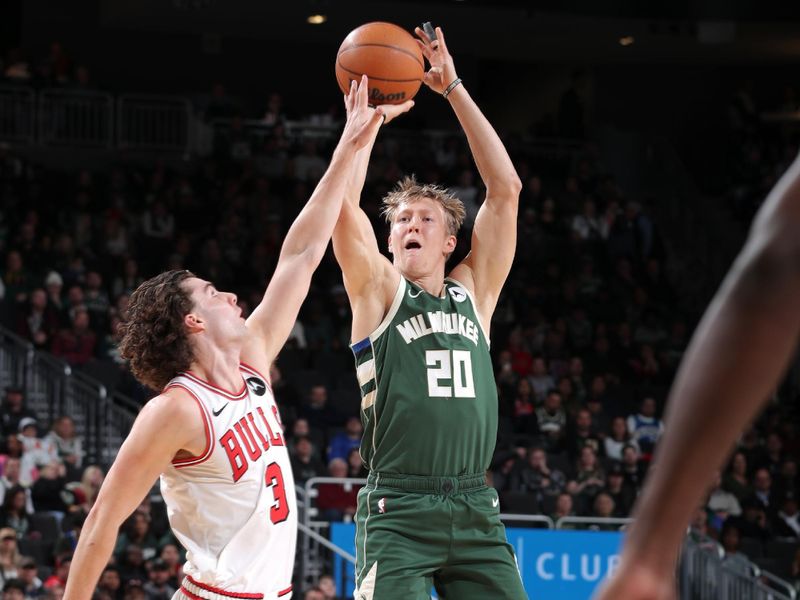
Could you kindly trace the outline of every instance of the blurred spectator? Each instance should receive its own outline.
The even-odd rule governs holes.
[[[612,419],[610,431],[603,441],[605,456],[611,459],[618,461],[622,460],[623,449],[626,445],[630,445],[634,446],[638,454],[639,451],[638,442],[629,434],[627,423],[625,417],[617,416]]]
[[[303,600],[325,600],[325,596],[322,590],[318,586],[314,586],[305,591],[303,596]]]
[[[562,492],[557,496],[554,511],[550,516],[553,520],[555,522],[562,518],[576,516],[574,510],[573,498],[572,495],[566,492]]]
[[[148,516],[137,510],[128,519],[123,526],[122,531],[118,537],[114,551],[114,554],[120,557],[126,557],[128,549],[132,546],[135,546],[143,561],[149,560],[157,556],[158,550],[158,541],[153,533],[151,529],[151,522]],[[140,567],[137,561],[135,568]],[[127,580],[129,577],[123,577]]]
[[[52,347],[53,354],[63,359],[73,366],[84,366],[94,355],[98,337],[90,328],[90,320],[88,311],[84,308],[78,308],[74,311],[71,328],[62,330],[55,338]]]
[[[338,426],[341,422],[341,415],[332,407],[328,403],[328,391],[325,385],[318,384],[312,386],[309,392],[306,402],[300,411],[300,415],[307,420],[310,427],[327,432],[329,428]]]
[[[43,582],[38,576],[38,571],[36,563],[32,558],[23,557],[20,566],[18,573],[18,577],[24,585],[25,600],[41,597],[43,594]]]
[[[662,420],[656,416],[656,400],[652,397],[648,396],[642,399],[639,412],[635,414],[630,415],[627,420],[627,426],[632,438],[636,441],[642,454],[643,460],[649,460],[656,445],[663,432],[664,426]]]
[[[357,504],[357,497],[360,487],[352,484],[322,483],[317,486],[318,491],[317,506],[325,520],[340,521],[346,518],[350,520],[355,513]],[[335,458],[329,461],[327,476],[338,478],[347,478],[347,462],[341,458]]]
[[[124,548],[121,554],[117,555],[117,563],[122,581],[126,587],[132,583],[142,585],[148,578],[142,548],[138,545],[134,543],[128,543]]]
[[[27,498],[26,506],[26,510],[29,514],[33,512],[33,505],[30,496],[30,489],[22,486],[20,482],[21,470],[21,462],[19,457],[6,457],[3,463],[3,475],[0,479],[0,505],[4,504],[7,492],[15,487],[21,487],[25,490]]]
[[[527,378],[520,378],[517,384],[517,388],[513,406],[513,421],[515,433],[531,435],[535,435],[538,431],[536,415],[536,408],[530,382]]]
[[[592,505],[592,512],[591,516],[602,519],[613,518],[617,517],[617,511],[614,500],[611,495],[601,490],[594,498]],[[608,524],[592,525],[589,529],[604,530],[615,530],[619,529],[619,525]]]
[[[533,389],[533,392],[538,404],[545,400],[547,393],[555,387],[555,383],[552,377],[547,371],[546,364],[544,358],[540,356],[533,357],[531,368],[531,374],[528,379]]]
[[[780,507],[774,520],[773,531],[776,536],[788,538],[800,539],[800,515],[797,498],[793,491],[786,491],[780,501]]]
[[[363,431],[363,427],[359,416],[349,416],[345,423],[345,430],[333,436],[330,442],[328,449],[327,457],[329,461],[338,458],[346,460],[351,450],[359,448]]]
[[[28,417],[21,419],[18,426],[19,432],[18,437],[22,444],[23,448],[23,457],[30,460],[38,467],[49,464],[58,460],[57,447],[48,439],[44,439],[39,436],[38,424],[35,418]]]
[[[293,451],[291,458],[292,468],[295,480],[300,485],[304,485],[307,480],[313,477],[323,476],[326,472],[326,470],[320,459],[314,456],[314,450],[310,439],[306,437],[299,437],[295,439]]]
[[[717,530],[721,529],[722,524],[730,517],[737,517],[741,515],[742,511],[740,504],[736,496],[722,488],[722,481],[721,474],[717,472],[713,481],[711,487],[706,503],[706,507],[710,514],[711,519],[709,524]]]
[[[94,331],[102,331],[106,329],[108,325],[108,316],[110,305],[111,305],[107,291],[104,289],[102,276],[99,272],[92,270],[87,273],[84,299],[90,318],[90,323]]]
[[[606,486],[603,491],[609,495],[614,500],[615,512],[614,516],[621,517],[628,517],[636,498],[636,491],[630,484],[625,481],[624,474],[621,464],[614,462],[609,469],[606,478]]]
[[[19,551],[18,544],[18,539],[15,530],[9,527],[2,527],[0,530],[0,580],[5,581],[17,577],[22,561],[22,557]]]
[[[2,278],[5,288],[6,301],[13,304],[21,304],[27,300],[29,292],[33,285],[33,281],[31,276],[25,267],[23,257],[19,251],[15,250],[10,250],[6,256],[6,262],[5,269],[2,274]]]
[[[66,487],[67,481],[65,476],[66,470],[64,464],[57,460],[46,464],[41,467],[39,476],[31,488],[31,495],[36,513],[45,513],[54,516],[60,524],[67,509],[63,493]]]
[[[623,447],[622,456],[622,466],[625,482],[638,492],[641,488],[646,472],[646,467],[640,459],[640,454],[637,446],[631,444],[627,444]]]
[[[322,592],[325,600],[337,600],[336,589],[336,585],[332,575],[324,574],[319,577],[317,584],[319,588]]]
[[[48,347],[54,334],[58,331],[60,323],[56,310],[48,303],[45,291],[40,288],[34,288],[30,295],[26,311],[19,314],[17,321],[16,332],[22,337],[32,342],[37,349],[44,349]]]
[[[167,543],[162,546],[159,557],[167,565],[169,574],[168,582],[174,587],[179,587],[182,576],[182,557],[177,544],[171,543]]]
[[[35,414],[25,406],[25,397],[21,388],[10,387],[6,389],[5,398],[0,409],[0,422],[3,436],[17,435],[19,428],[19,423],[24,418],[31,418],[35,419]]]
[[[300,438],[305,437],[311,441],[313,448],[313,455],[317,458],[322,460],[321,449],[325,447],[324,440],[324,433],[318,428],[311,428],[307,419],[301,417],[296,419],[292,425],[289,439],[291,443]]]
[[[112,293],[114,297],[118,297],[124,294],[129,296],[144,280],[139,271],[139,265],[136,259],[129,257],[124,260],[122,272],[117,274],[112,283]]]
[[[44,440],[52,445],[56,450],[58,459],[64,463],[67,469],[67,478],[71,481],[79,479],[82,471],[84,453],[81,437],[76,434],[74,420],[69,415],[62,415],[54,421],[50,432],[45,436]]]
[[[144,584],[143,589],[147,596],[148,600],[170,600],[177,590],[169,583],[170,575],[169,567],[165,561],[161,558],[157,558],[150,563],[148,570],[148,581]]]
[[[280,124],[285,124],[286,120],[286,116],[283,111],[283,99],[280,93],[276,92],[273,92],[269,94],[265,111],[261,119],[262,123],[270,127]]]
[[[548,466],[547,455],[544,449],[540,447],[533,447],[528,450],[527,457],[527,462],[519,471],[517,477],[512,477],[511,490],[529,492],[533,498],[541,505],[545,497],[554,497],[563,491],[567,483],[565,474],[557,469],[552,469]]]
[[[562,401],[561,395],[558,391],[550,390],[547,395],[542,406],[536,410],[536,415],[539,431],[545,438],[547,442],[547,451],[553,451],[560,449],[565,432],[566,424],[566,415],[561,403]]]
[[[12,577],[4,580],[3,591],[3,600],[24,600],[25,596],[25,587],[22,581],[16,577]]]
[[[27,534],[29,527],[29,522],[27,509],[28,497],[25,488],[18,486],[7,491],[2,508],[0,511],[0,527],[11,528],[20,539]]]
[[[751,495],[753,491],[748,474],[748,468],[747,457],[745,453],[741,451],[735,451],[731,459],[727,471],[723,478],[723,483],[722,487],[733,494],[740,503],[746,498]]]
[[[368,472],[362,461],[359,448],[352,448],[348,454],[347,460],[348,466],[348,472],[347,476],[351,478],[366,478],[368,473]]]
[[[582,449],[587,446],[592,448],[597,456],[605,454],[605,448],[595,431],[592,420],[592,413],[586,408],[577,409],[574,419],[570,423],[570,429],[566,437],[568,455],[572,461],[577,459]]]
[[[597,458],[595,451],[590,446],[584,446],[581,450],[576,466],[574,479],[570,481],[567,489],[571,494],[582,496],[586,499],[593,499],[598,492],[604,488],[605,484],[605,473]]]
[[[122,587],[122,581],[118,567],[111,565],[107,565],[102,572],[97,585],[97,591],[113,599],[117,599],[121,597]]]
[[[776,498],[772,486],[772,476],[767,468],[761,467],[754,472],[753,479],[753,496],[760,504],[768,517],[774,515],[778,510]]]

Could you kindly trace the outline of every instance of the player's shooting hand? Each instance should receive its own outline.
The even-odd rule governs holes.
[[[384,124],[388,123],[398,116],[410,110],[414,105],[414,100],[408,100],[400,104],[389,104],[379,105],[376,110],[380,109],[385,117]]]
[[[348,94],[344,98],[347,116],[341,141],[353,143],[358,150],[366,145],[384,117],[383,107],[371,108],[368,102],[368,79],[366,75],[362,75],[360,82],[352,81]]]
[[[418,37],[417,42],[430,66],[423,78],[423,82],[431,89],[441,95],[448,85],[458,78],[453,61],[447,47],[441,27],[435,27],[436,39],[431,40],[421,28],[416,27],[415,32]]]

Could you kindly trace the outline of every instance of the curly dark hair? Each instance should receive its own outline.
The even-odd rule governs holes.
[[[121,325],[122,338],[120,344],[121,356],[128,361],[132,372],[138,381],[156,391],[161,391],[174,376],[188,369],[194,357],[183,322],[184,317],[193,309],[193,300],[180,283],[196,275],[186,270],[170,270],[143,282],[131,295],[127,312]]]

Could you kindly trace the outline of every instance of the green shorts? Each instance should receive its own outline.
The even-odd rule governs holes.
[[[496,490],[487,487],[484,474],[458,477],[424,477],[370,473],[367,485],[359,491],[356,518],[356,600],[429,600],[433,587],[440,599],[527,600],[512,547],[506,540],[505,528],[499,518],[499,504]]]

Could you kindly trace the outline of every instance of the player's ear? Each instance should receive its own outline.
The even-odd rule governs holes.
[[[189,334],[199,333],[205,330],[205,324],[203,320],[197,314],[193,313],[188,313],[184,318],[184,324],[186,327]]]
[[[388,253],[393,254],[393,251],[391,234],[388,235],[387,244]]]
[[[457,243],[457,239],[455,235],[448,235],[445,242],[445,253],[449,255],[454,251]]]

